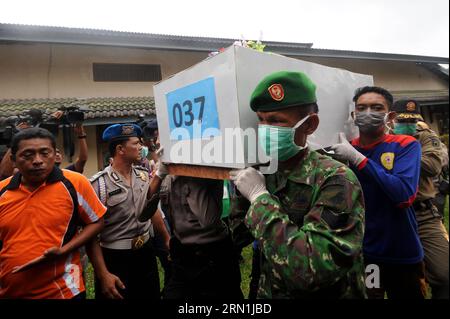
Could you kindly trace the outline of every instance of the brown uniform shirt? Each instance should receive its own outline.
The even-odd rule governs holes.
[[[441,172],[443,164],[442,159],[443,151],[441,143],[438,137],[431,129],[418,125],[417,128],[417,132],[415,136],[420,143],[422,148],[421,167],[418,193],[415,201],[421,201],[434,198],[437,191],[433,181]]]

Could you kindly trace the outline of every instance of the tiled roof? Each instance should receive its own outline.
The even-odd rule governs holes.
[[[55,43],[81,44],[100,45],[149,49],[175,50],[188,51],[210,52],[232,45],[236,39],[168,35],[128,32],[92,29],[13,24],[0,23],[0,42],[5,41],[32,42]],[[266,46],[265,51],[289,56],[304,57],[344,58],[395,61],[405,61],[425,63],[434,63],[449,64],[449,57],[436,57],[400,54],[354,51],[324,49],[318,48],[312,48],[313,43],[297,43],[262,40]]]
[[[43,99],[6,99],[0,100],[0,120],[10,116],[23,114],[26,111],[32,109],[39,109],[46,112],[44,114],[50,114],[62,107],[78,106],[88,110],[85,113],[85,119],[114,118],[138,116],[140,113],[146,116],[155,115],[154,99],[151,97],[109,97],[105,98],[65,98]]]
[[[133,47],[152,49],[159,49],[182,50],[206,52],[215,51],[223,47],[227,47],[233,44],[237,39],[194,36],[173,35],[118,31],[95,29],[29,25],[0,23],[0,40],[11,41],[58,43],[84,44]],[[285,48],[308,48],[312,47],[313,43],[299,43],[285,42],[263,41],[271,51],[276,52]]]

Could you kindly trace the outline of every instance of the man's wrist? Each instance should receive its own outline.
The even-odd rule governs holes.
[[[103,270],[96,271],[96,275],[97,277],[100,281],[104,281],[110,274],[110,272],[105,268],[106,269],[101,269]]]
[[[263,195],[269,195],[270,197],[270,193],[266,190],[262,191],[254,195],[252,199],[251,197],[251,204],[255,203],[258,200],[262,199]]]
[[[355,154],[353,159],[353,163],[355,166],[359,166],[366,158],[366,156],[359,152],[355,150]]]

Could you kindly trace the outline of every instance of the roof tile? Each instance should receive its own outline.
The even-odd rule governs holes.
[[[13,115],[20,115],[31,109],[40,109],[47,115],[55,112],[58,108],[72,106],[79,106],[87,109],[85,116],[86,119],[90,119],[114,117],[125,117],[134,116],[139,114],[150,115],[155,115],[155,109],[153,97],[106,97],[102,98],[65,98],[43,99],[6,99],[0,100],[0,120]]]

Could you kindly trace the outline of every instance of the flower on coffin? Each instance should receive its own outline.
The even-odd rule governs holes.
[[[263,52],[266,45],[262,44],[259,40],[255,42],[255,41],[250,40],[246,42],[247,47],[248,47],[257,51],[262,52]]]

